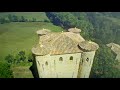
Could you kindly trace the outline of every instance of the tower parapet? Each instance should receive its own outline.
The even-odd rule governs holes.
[[[79,42],[79,47],[85,52],[82,52],[81,57],[81,61],[78,72],[80,72],[78,74],[78,78],[89,78],[89,76],[93,62],[96,50],[99,48],[98,44],[95,43],[91,41],[84,41],[80,43]]]

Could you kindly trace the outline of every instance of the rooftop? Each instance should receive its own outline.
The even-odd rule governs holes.
[[[98,49],[99,48],[98,44],[95,43],[90,41],[84,41],[79,43],[80,48],[86,51],[94,51]]]
[[[42,28],[44,29],[40,30],[39,30],[36,32],[39,36],[39,34],[44,35],[52,31],[49,30],[47,29]]]
[[[70,32],[77,33],[81,32],[81,29],[79,29],[75,27],[76,28],[71,28],[67,30]]]
[[[45,55],[49,54],[51,55],[64,54],[77,53],[84,52],[84,50],[93,51],[93,50],[97,50],[99,46],[95,43],[93,42],[89,42],[85,41],[83,37],[80,35],[76,34],[72,32],[49,32],[51,33],[47,33],[47,34],[40,37],[39,43],[32,48],[32,52],[37,55]]]

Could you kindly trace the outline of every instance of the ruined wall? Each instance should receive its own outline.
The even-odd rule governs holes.
[[[79,67],[78,79],[79,78],[89,78],[89,76],[93,62],[95,53],[95,51],[90,51],[92,52],[83,52],[81,55],[81,61]]]
[[[41,56],[36,56],[36,61],[39,74],[39,77],[42,78],[77,78],[79,65],[81,56],[81,53],[77,53],[75,54],[71,54],[57,55],[49,56],[51,55]]]

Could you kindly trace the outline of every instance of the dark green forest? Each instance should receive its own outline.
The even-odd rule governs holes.
[[[116,55],[111,51],[112,50],[105,45],[112,42],[119,44],[120,44],[120,13],[118,12],[46,12],[47,17],[48,17],[53,24],[60,26],[67,30],[68,28],[75,27],[79,28],[83,31],[80,33],[85,39],[90,40],[91,40],[99,44],[100,47],[96,53],[92,69],[91,73],[90,78],[113,78],[120,77],[120,70],[115,66],[120,64],[115,59]]]

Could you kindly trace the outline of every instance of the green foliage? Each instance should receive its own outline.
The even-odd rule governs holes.
[[[92,25],[86,17],[87,17],[86,13],[81,13],[83,12],[79,13],[81,12],[70,12],[72,13],[68,12],[47,12],[46,14],[50,20],[50,21],[56,25],[60,25],[62,27],[66,29],[73,27],[77,27],[83,30],[81,34],[82,34],[82,37],[83,35],[85,39],[88,39],[92,38],[93,32],[93,26]]]
[[[50,21],[46,19],[45,18],[44,22],[50,23]]]
[[[13,78],[13,74],[11,68],[10,70],[10,65],[8,63],[4,62],[0,62],[0,78]]]
[[[0,24],[9,23],[9,20],[6,19],[2,17],[1,19],[0,17]]]
[[[32,22],[36,22],[36,18],[32,18]]]
[[[52,23],[53,22],[55,25],[59,25],[65,28],[74,27],[75,27],[77,23],[77,19],[78,18],[74,17],[74,15],[68,12],[46,12],[46,14]]]
[[[34,44],[38,42],[38,37],[35,32],[40,29],[44,28],[49,29],[53,32],[59,32],[64,31],[63,28],[62,28],[58,26],[53,25],[52,23],[38,22],[10,22],[12,23],[8,23],[0,24],[0,48],[1,46],[0,51],[3,51],[1,52],[0,53],[0,57],[2,60],[9,54],[10,54],[14,55],[18,53],[18,51],[25,50],[26,55],[28,55],[31,50],[31,48],[32,48]]]
[[[20,20],[18,21],[22,22],[26,22],[27,20],[27,18],[26,20],[24,16],[21,16]]]
[[[34,60],[32,52],[28,54],[28,61],[31,62]]]
[[[16,54],[15,58],[13,55],[9,54],[9,55],[5,57],[5,60],[10,64],[17,64],[21,62],[25,62],[26,58],[25,53],[25,51],[21,51],[17,54]]]
[[[119,43],[120,36],[119,36],[116,34],[120,32],[119,31],[120,26],[118,22],[117,24],[115,20],[117,19],[111,17],[112,13],[110,16],[110,13],[107,13],[107,15],[105,15],[102,13],[96,13],[91,12],[87,13],[87,15],[89,20],[92,24],[95,30],[94,29],[93,38],[103,41],[101,42],[104,44],[106,44],[112,42]],[[117,38],[116,36],[117,35]]]
[[[12,64],[14,61],[14,56],[9,54],[9,55],[5,57],[5,59],[8,63]]]
[[[25,56],[25,51],[21,51],[17,54],[21,57],[20,58],[19,60],[21,61],[25,61],[26,57]]]
[[[116,13],[108,12],[100,12],[102,13],[96,12],[46,12],[46,14],[50,20],[50,21],[56,25],[58,25],[66,29],[70,28],[71,27],[77,27],[81,29],[82,30],[81,34],[84,38],[88,40],[91,39],[95,39],[95,41],[99,42],[99,41],[103,43],[104,44],[111,43],[109,42],[114,42],[120,44],[120,23],[119,25],[120,19],[120,13],[114,12]]]
[[[9,21],[12,22],[18,22],[19,20],[17,16],[15,15],[13,15],[9,14],[8,17]]]
[[[115,59],[116,56],[115,55],[111,50],[111,49],[103,45],[101,45],[101,46],[96,53],[92,69],[90,77],[93,78],[112,78],[119,77],[120,75],[120,70],[114,66],[118,65],[118,63]]]

